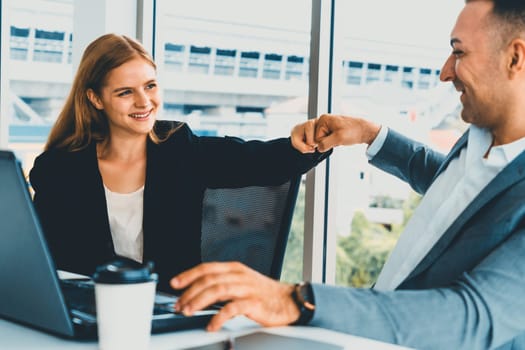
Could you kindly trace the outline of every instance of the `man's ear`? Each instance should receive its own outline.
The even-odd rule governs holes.
[[[88,89],[86,93],[87,95],[87,97],[94,107],[99,110],[103,110],[103,104],[102,104],[100,99],[96,93],[91,89]]]
[[[510,71],[516,73],[520,71],[525,71],[525,40],[517,38],[510,43],[509,48],[509,52],[508,67]]]

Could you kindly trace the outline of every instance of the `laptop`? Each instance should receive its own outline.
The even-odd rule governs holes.
[[[90,279],[60,279],[42,231],[20,163],[12,151],[0,150],[0,317],[12,321],[66,338],[87,339],[95,339],[97,334],[94,289],[94,285]],[[173,295],[157,292],[152,320],[152,333],[158,333],[186,329],[204,327],[217,311],[217,307],[202,311],[191,316],[173,313],[173,305],[177,297]]]

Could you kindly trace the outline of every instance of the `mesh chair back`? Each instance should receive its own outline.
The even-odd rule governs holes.
[[[231,189],[207,189],[204,196],[202,230],[201,252],[203,261],[239,261],[272,278],[279,279],[299,187],[301,176],[297,177],[279,186],[255,186]]]

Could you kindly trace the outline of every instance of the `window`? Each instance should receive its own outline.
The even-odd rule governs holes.
[[[185,46],[171,43],[165,43],[164,48],[164,62],[166,70],[175,71],[182,71],[184,67],[185,63]]]
[[[241,52],[241,56],[239,66],[239,77],[250,77],[255,78],[258,76],[259,66],[259,59],[260,55],[259,52]]]
[[[265,54],[264,66],[263,73],[263,78],[272,79],[280,79],[281,75],[282,55],[274,54]]]
[[[333,113],[347,115],[358,115],[394,129],[408,136],[430,144],[444,152],[448,151],[447,146],[433,142],[437,128],[446,129],[450,138],[455,139],[461,130],[458,113],[459,100],[451,85],[436,83],[437,73],[450,51],[448,37],[457,12],[449,8],[443,9],[440,1],[428,1],[404,0],[393,2],[380,2],[381,12],[376,11],[379,4],[339,0],[335,4],[335,23],[336,33],[335,52],[341,53],[335,58],[334,67],[343,67],[342,72],[336,70],[335,74],[342,74],[342,79],[346,84],[334,85],[333,94],[336,98]],[[382,267],[419,198],[405,183],[368,164],[364,145],[336,148],[331,158],[328,196],[330,205],[327,215],[328,233],[336,243],[335,272],[335,284],[363,287],[369,287],[375,282]],[[455,123],[445,123],[448,118]]]
[[[211,55],[211,47],[198,47],[192,45],[190,48],[189,64],[189,68],[188,68],[190,72],[195,73],[208,74],[210,69]]]
[[[217,49],[216,54],[215,69],[214,73],[217,75],[223,75],[230,76],[234,74],[236,56],[237,50]]]
[[[0,113],[0,145],[14,150],[27,172],[32,166],[34,157],[40,153],[50,130],[61,108],[69,88],[72,77],[71,57],[73,34],[73,0],[33,0],[29,1],[3,0],[2,5],[2,31],[8,33],[7,52],[2,52],[2,79],[6,79],[2,84],[2,113]]]
[[[65,36],[65,32],[51,31],[36,29],[35,33],[34,50],[33,61],[54,62],[59,63],[63,61],[63,57],[65,57],[64,53],[65,51],[67,55],[67,50],[66,50],[68,42],[64,41]]]
[[[367,65],[367,69],[366,82],[369,83],[378,82],[381,78],[381,66],[380,64],[372,63],[368,63]]]
[[[363,70],[363,63],[361,62],[349,61],[347,67],[348,67],[346,75],[346,83],[352,85],[360,85],[362,80]]]
[[[288,80],[302,80],[303,78],[304,64],[304,59],[303,57],[295,56],[288,56],[287,58],[286,71],[285,79]]]
[[[28,56],[29,46],[29,40],[30,28],[18,28],[14,26],[10,26],[10,58],[16,60],[27,60]]]
[[[162,118],[185,121],[200,135],[231,135],[246,138],[266,139],[288,135],[293,126],[307,119],[312,1],[299,0],[280,1],[210,0],[193,0],[180,7],[170,0],[156,0],[154,51],[164,98]],[[449,7],[445,9],[438,1],[423,2],[414,0],[386,1],[380,3],[381,11],[377,12],[377,4],[343,0],[335,0],[334,25],[337,40],[333,82],[342,82],[326,88],[334,98],[331,112],[364,116],[425,141],[434,142],[437,129],[449,131],[462,127],[457,121],[457,97],[449,84],[438,83],[442,60],[450,52],[448,35],[457,12]],[[28,170],[35,156],[39,153],[69,89],[74,65],[73,46],[84,42],[81,35],[73,32],[73,10],[84,2],[69,0],[2,0],[2,26],[8,52],[2,52],[2,95],[0,119],[0,146],[14,149]],[[417,200],[406,186],[368,165],[362,146],[337,149],[331,158],[328,196],[332,204],[327,215],[328,235],[338,240],[337,284],[370,285],[402,226],[405,213]],[[302,249],[304,214],[304,187],[301,188],[282,277],[293,282],[302,279]],[[136,26],[133,16],[136,6],[116,10]],[[81,34],[98,31],[85,22]],[[436,140],[435,146],[445,151],[450,143],[439,144]],[[119,30],[106,23],[106,32]]]
[[[399,67],[394,65],[386,65],[386,68],[384,81],[390,83],[394,83],[399,81]]]
[[[426,68],[420,68],[419,70],[418,89],[426,89],[430,88],[433,82],[432,69]]]
[[[403,87],[410,89],[412,89],[414,85],[414,68],[412,67],[403,67],[402,84]]]
[[[276,0],[256,1],[234,0],[193,0],[180,7],[171,0],[157,0],[157,34],[155,39],[158,53],[156,60],[159,65],[159,77],[163,88],[164,102],[162,117],[184,121],[199,135],[228,135],[241,137],[245,139],[266,139],[289,136],[292,127],[307,118],[306,114],[308,82],[305,78],[310,40],[311,1],[293,0],[284,2]],[[304,188],[302,188],[297,206],[284,269],[283,278],[296,281],[302,278],[302,243],[304,227]],[[185,58],[181,45],[189,49],[187,70],[176,68],[185,65]]]

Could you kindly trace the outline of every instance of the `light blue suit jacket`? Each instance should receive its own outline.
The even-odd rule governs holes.
[[[525,349],[525,153],[524,151],[488,184],[452,224],[424,258],[395,292],[380,292],[369,289],[345,288],[314,284],[316,311],[310,324],[419,349]],[[446,157],[406,138],[391,129],[383,146],[371,163],[409,183],[416,192],[424,194],[440,172],[444,171],[451,160],[459,155],[461,149],[467,145],[468,132],[463,135]]]

